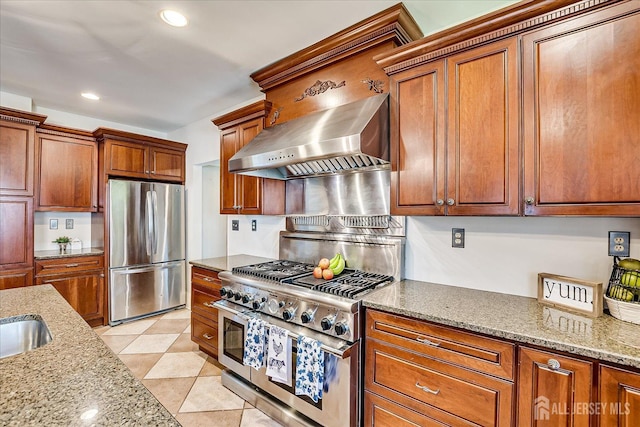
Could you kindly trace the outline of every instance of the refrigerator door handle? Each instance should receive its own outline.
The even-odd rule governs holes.
[[[151,195],[152,191],[147,191],[145,195],[146,208],[145,215],[146,237],[145,241],[146,247],[146,251],[147,255],[152,255],[152,242],[151,240],[154,228],[152,221],[152,212],[153,208]]]
[[[133,268],[118,269],[118,271],[125,272],[127,273],[125,274],[131,274],[149,272],[153,271],[157,268],[153,266],[147,266],[149,267]]]
[[[152,253],[155,254],[157,253],[158,240],[157,235],[158,232],[157,227],[158,220],[157,215],[158,206],[157,193],[154,189],[152,192],[152,230]]]

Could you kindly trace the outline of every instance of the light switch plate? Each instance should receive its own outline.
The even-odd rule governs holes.
[[[257,231],[257,219],[256,221],[255,219],[251,221],[251,230],[253,231]]]
[[[239,220],[232,220],[232,231],[238,231],[239,229]]]

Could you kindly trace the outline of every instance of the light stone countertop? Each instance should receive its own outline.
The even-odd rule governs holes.
[[[70,250],[64,253],[60,253],[59,250],[48,250],[34,251],[34,257],[36,260],[53,259],[57,258],[74,257],[80,256],[101,255],[105,254],[103,248],[84,248],[82,249]]]
[[[40,285],[0,291],[0,318],[26,314],[38,314],[44,319],[52,334],[53,341],[37,349],[13,356],[0,359],[0,426],[27,426],[31,425],[54,426],[112,426],[116,425],[147,426],[181,426],[104,343],[89,326],[51,285]],[[96,416],[85,421],[80,418],[91,409],[97,410]]]
[[[275,259],[248,255],[234,255],[230,256],[226,256],[190,261],[189,263],[195,266],[219,272],[224,271],[229,271],[235,267],[272,261]]]
[[[640,325],[620,321],[605,313],[596,319],[539,304],[537,299],[411,280],[404,280],[366,295],[362,301],[365,307],[438,323],[513,341],[523,344],[530,344],[633,367],[640,368]]]

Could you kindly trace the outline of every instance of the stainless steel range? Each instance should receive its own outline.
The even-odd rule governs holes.
[[[222,300],[215,304],[219,311],[219,361],[229,369],[223,373],[223,384],[256,406],[287,425],[357,426],[360,422],[362,409],[361,389],[362,371],[362,340],[364,324],[360,300],[366,294],[400,279],[404,245],[404,218],[385,216],[335,216],[301,216],[287,218],[287,230],[280,233],[279,261],[243,266],[219,274],[223,286],[221,290]],[[295,378],[290,378],[289,384],[274,381],[267,376],[265,368],[257,370],[242,364],[248,319],[254,317],[286,329],[291,339],[292,351],[291,364],[295,367],[298,336],[303,336],[320,341],[325,354],[325,375],[323,396],[317,403],[305,396],[299,396],[294,393]],[[311,275],[320,258],[332,256],[340,251],[347,261],[347,268],[339,275],[330,280],[318,279]]]

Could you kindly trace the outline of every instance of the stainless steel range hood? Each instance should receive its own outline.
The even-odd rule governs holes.
[[[248,144],[236,153],[229,161],[229,172],[278,179],[288,179],[364,170],[389,169],[389,117],[388,94],[380,94],[358,101],[315,113],[280,124],[264,130]]]

